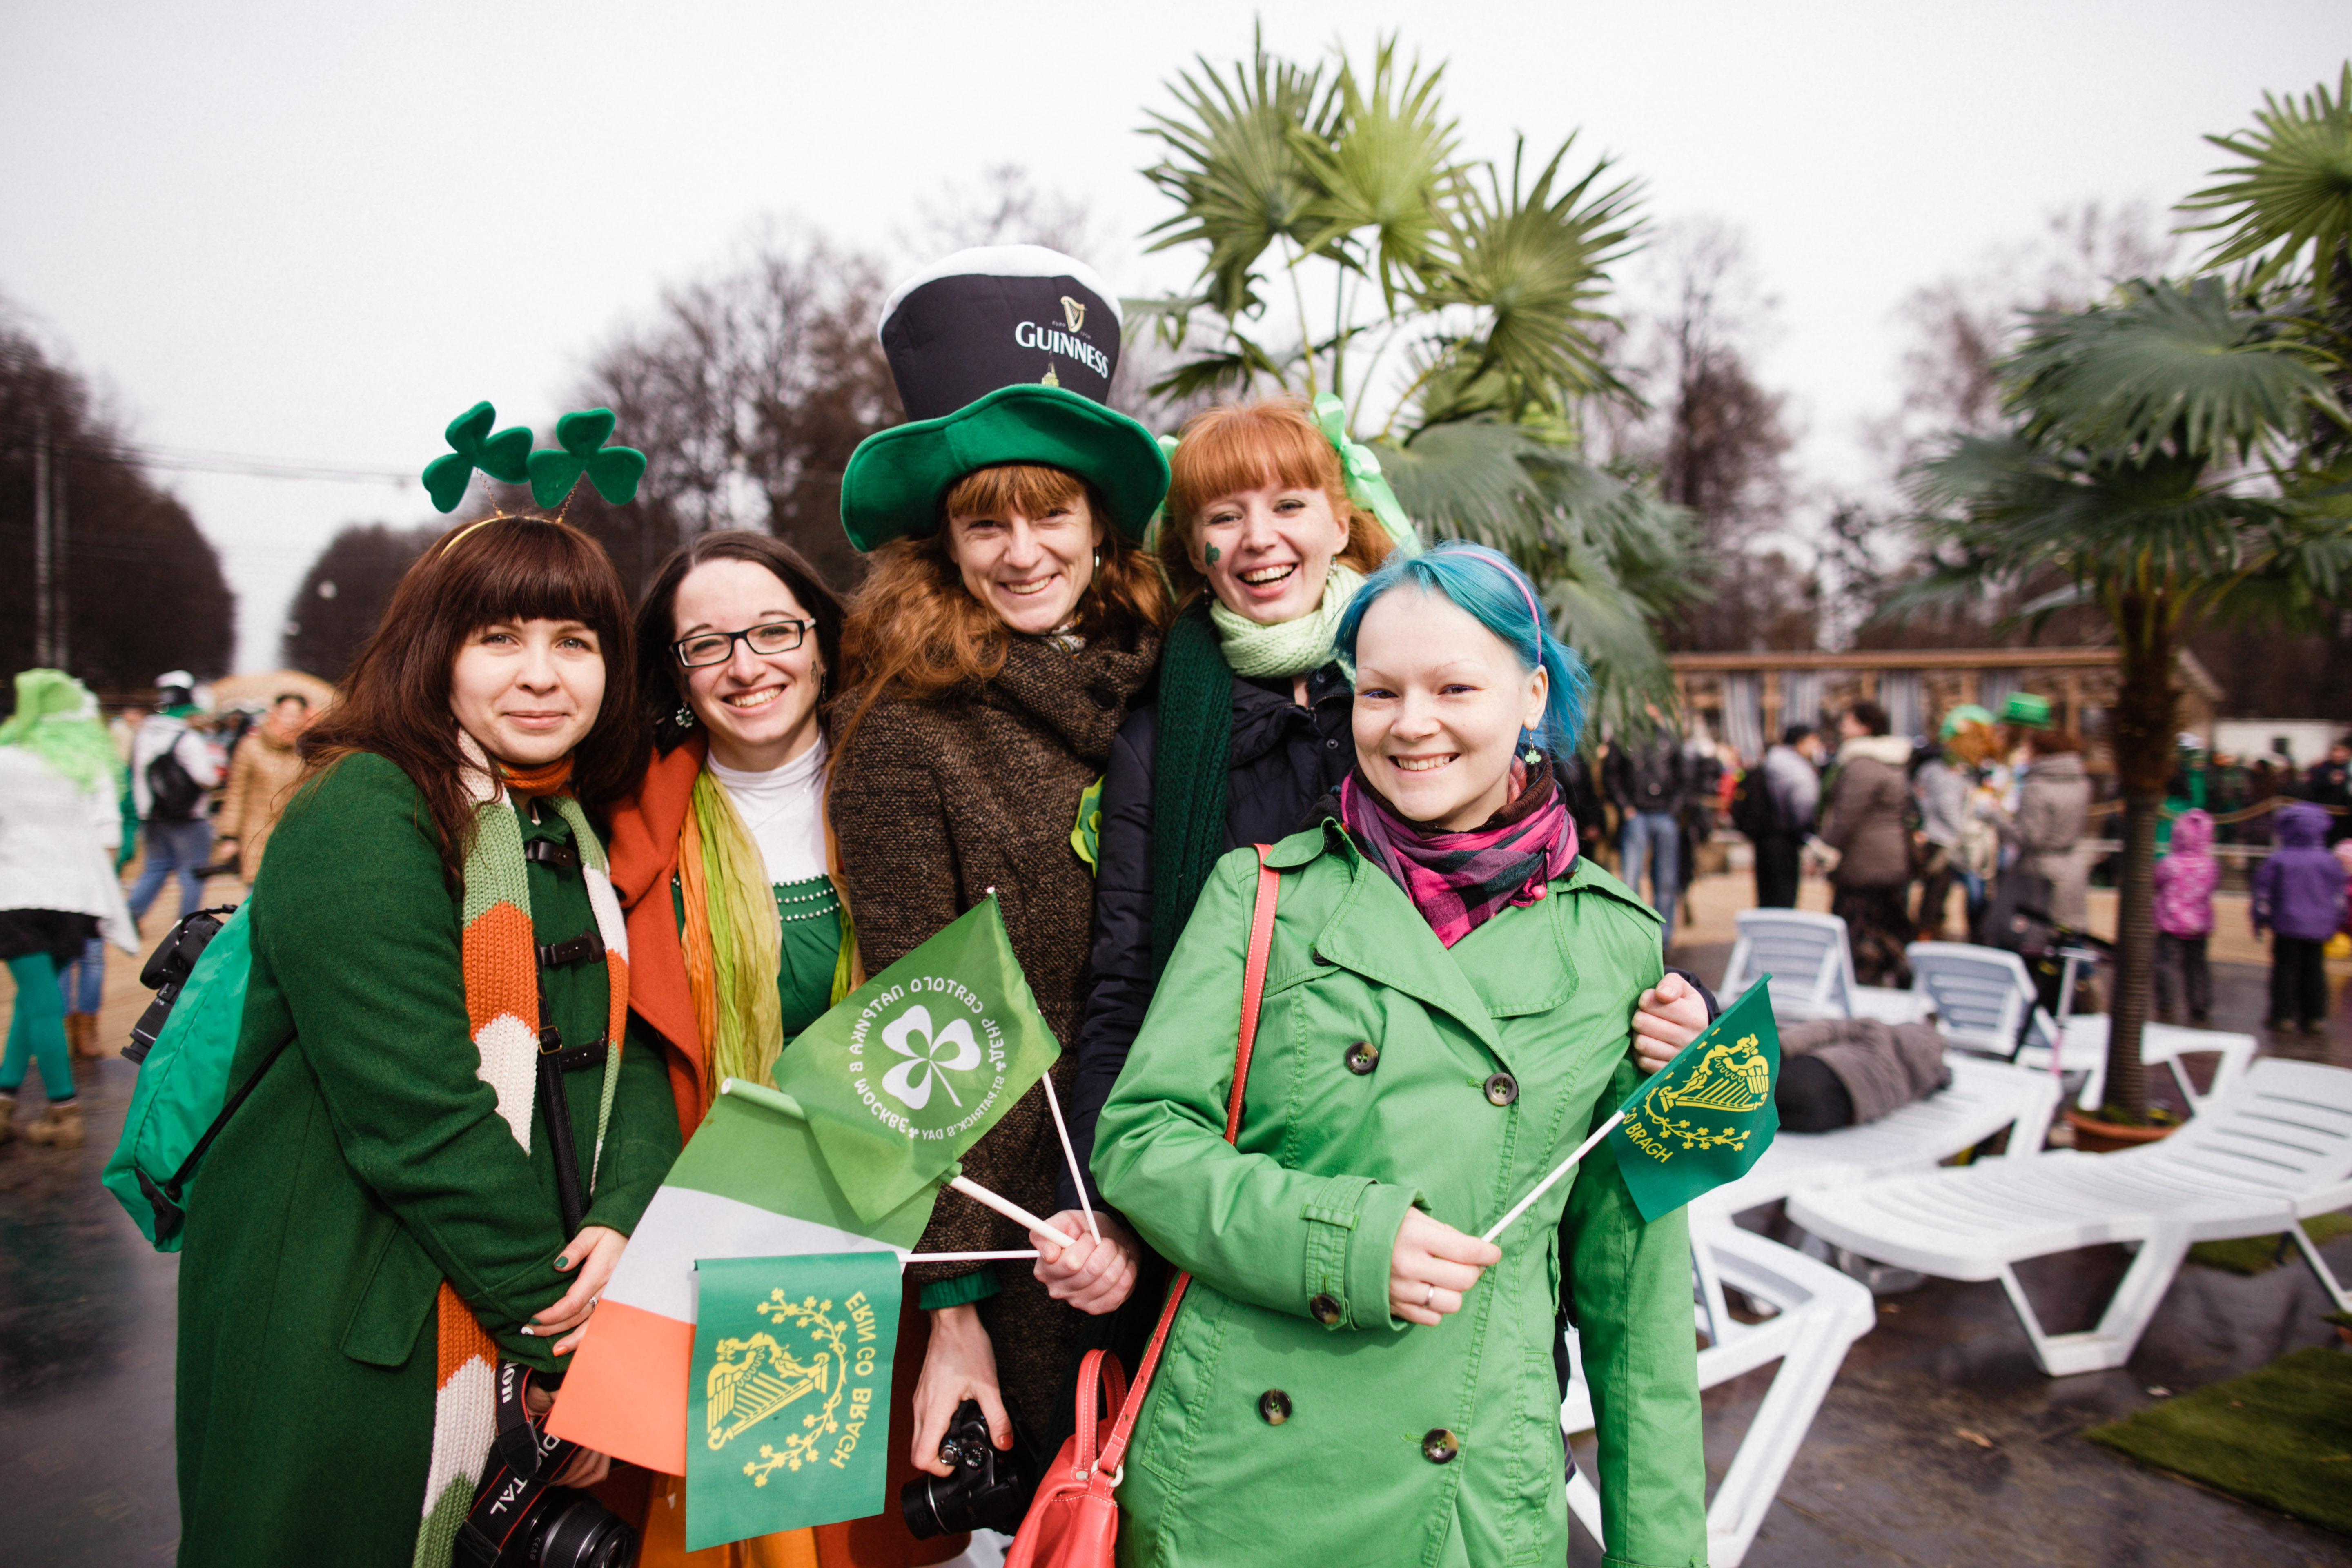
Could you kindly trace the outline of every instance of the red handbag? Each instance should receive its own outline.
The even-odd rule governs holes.
[[[1123,1458],[1171,1324],[1192,1278],[1184,1271],[1174,1281],[1130,1389],[1117,1356],[1104,1351],[1088,1351],[1081,1364],[1076,1405],[1077,1430],[1063,1446],[1040,1487],[1005,1558],[1005,1568],[1114,1568],[1118,1513],[1114,1493],[1123,1478]],[[1237,1136],[1265,984],[1275,917],[1279,873],[1265,861],[1270,847],[1258,844],[1259,868],[1225,1137],[1232,1143]],[[1116,1409],[1118,1415],[1106,1440],[1097,1445],[1099,1417]]]

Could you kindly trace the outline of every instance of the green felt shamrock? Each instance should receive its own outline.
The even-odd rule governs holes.
[[[555,507],[564,500],[584,472],[601,498],[616,506],[633,500],[648,462],[644,454],[629,447],[604,447],[603,444],[611,436],[616,419],[611,410],[600,408],[566,414],[558,421],[556,431],[560,450],[541,449],[530,454],[529,469],[534,499],[541,508]]]
[[[533,438],[530,429],[518,426],[491,435],[496,414],[491,404],[482,400],[447,425],[444,436],[454,451],[429,463],[423,474],[424,484],[436,510],[446,514],[461,502],[476,468],[504,483],[520,484],[528,477],[528,463]]]

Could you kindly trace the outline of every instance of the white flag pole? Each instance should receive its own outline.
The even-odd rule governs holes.
[[[1099,1245],[1102,1238],[1087,1193],[1086,1181],[1076,1161],[1064,1115],[1052,1082],[1050,1068],[1042,1079],[1061,1146],[1073,1179],[1088,1230],[1095,1242]]]
[[[1482,1239],[1491,1243],[1571,1169],[1624,1118],[1622,1110],[1613,1114],[1539,1184],[1484,1234]]]
[[[1019,1250],[954,1251],[932,1253],[905,1253],[900,1256],[901,1265],[996,1260],[1034,1259],[1041,1255],[1034,1248]]]
[[[950,1178],[948,1184],[954,1189],[1037,1233],[1047,1236],[1061,1247],[1067,1247],[1076,1245],[1075,1239],[1024,1208],[960,1174]]]

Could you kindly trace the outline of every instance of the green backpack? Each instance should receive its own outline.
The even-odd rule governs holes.
[[[229,1070],[240,1037],[251,961],[250,927],[241,909],[218,924],[174,989],[172,957],[188,951],[185,921],[151,959],[142,978],[158,988],[157,1004],[167,1015],[157,1021],[153,1006],[134,1034],[134,1047],[124,1054],[140,1062],[140,1072],[120,1142],[100,1178],[158,1251],[180,1250],[189,1188],[204,1155],[223,1126],[265,1075],[292,1037],[276,1046],[233,1097],[228,1094]]]

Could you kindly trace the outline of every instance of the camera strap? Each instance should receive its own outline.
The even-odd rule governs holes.
[[[530,1413],[524,1397],[533,1377],[532,1370],[515,1362],[502,1362],[498,1369],[496,1394],[496,1436],[472,1505],[457,1534],[457,1562],[487,1567],[499,1562],[511,1536],[530,1516],[535,1503],[579,1447],[575,1443],[550,1436]]]

